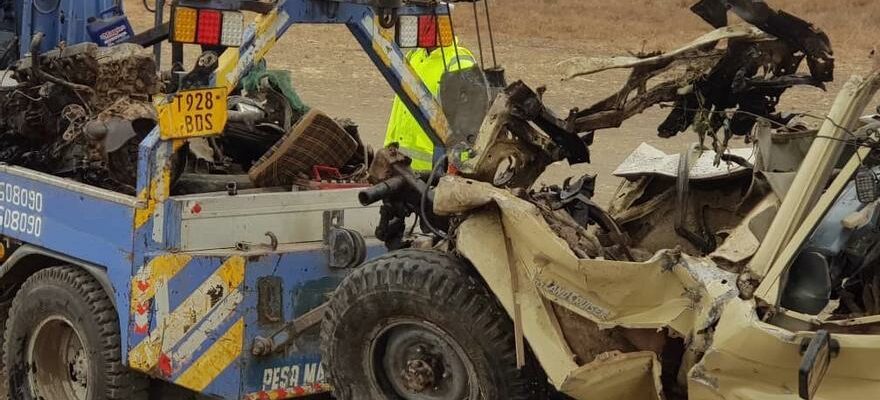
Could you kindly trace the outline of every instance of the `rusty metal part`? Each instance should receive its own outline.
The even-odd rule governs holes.
[[[279,244],[277,236],[272,232],[266,232],[265,236],[269,238],[269,243],[260,243],[240,242],[236,243],[236,249],[240,251],[249,252],[247,251],[261,250],[276,251]],[[234,184],[234,182],[230,184]]]
[[[434,387],[436,378],[434,370],[431,365],[425,359],[416,359],[407,361],[406,369],[400,374],[406,388],[411,391],[417,393],[421,393]]]
[[[288,322],[285,326],[274,333],[269,337],[256,337],[251,347],[251,353],[255,356],[267,356],[282,351],[291,345],[295,339],[307,330],[320,324],[324,316],[325,311],[330,303],[325,303],[309,311],[292,321]]]
[[[273,324],[281,321],[283,317],[283,282],[280,276],[264,276],[257,279],[257,301],[258,321],[262,324]]]
[[[407,166],[411,164],[411,159],[401,152],[398,143],[393,143],[381,149],[375,153],[374,159],[369,168],[368,175],[368,179],[370,183],[375,184],[386,181],[397,175],[392,166],[399,164]]]
[[[592,142],[592,132],[582,133],[572,128],[569,122],[558,117],[545,107],[537,93],[520,81],[510,85],[495,100],[469,152],[470,157],[462,162],[456,153],[452,158],[453,165],[465,176],[481,181],[492,182],[498,186],[521,188],[529,188],[550,163],[567,159],[571,165],[590,161],[588,147]]]

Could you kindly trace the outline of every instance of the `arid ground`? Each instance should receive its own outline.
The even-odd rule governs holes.
[[[672,50],[712,28],[688,10],[694,0],[491,0],[490,4],[498,62],[506,68],[509,81],[520,79],[533,86],[547,85],[545,101],[561,114],[574,107],[583,108],[615,91],[626,76],[626,72],[610,72],[571,81],[561,81],[565,69],[558,65],[571,58],[622,55],[639,51]],[[295,85],[306,102],[335,116],[351,118],[359,123],[363,134],[374,145],[381,145],[393,94],[344,26],[294,26],[270,55],[270,68],[291,70]],[[822,114],[829,108],[837,91],[851,74],[865,74],[875,62],[868,56],[880,40],[880,0],[774,0],[769,3],[810,21],[828,33],[834,45],[837,59],[836,81],[827,93],[813,88],[791,90],[785,96],[781,109]],[[600,174],[597,190],[600,201],[607,201],[619,183],[610,173],[640,142],[647,142],[667,152],[678,152],[697,137],[686,133],[674,139],[661,139],[656,136],[656,127],[665,115],[665,110],[653,109],[628,121],[621,128],[599,132],[593,150],[593,163],[572,168],[566,165],[553,165],[544,177],[546,182],[557,182],[567,176],[588,172]],[[478,53],[471,4],[463,3],[456,8],[456,26],[463,43]],[[128,12],[139,29],[148,27],[154,17],[143,9],[141,0],[125,0]],[[491,64],[485,20],[482,21],[485,62]],[[479,15],[484,18],[485,12],[480,2]]]

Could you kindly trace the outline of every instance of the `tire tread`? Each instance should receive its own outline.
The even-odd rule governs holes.
[[[349,383],[337,381],[334,377],[334,353],[353,349],[342,349],[335,339],[337,330],[342,329],[342,316],[364,296],[380,292],[420,293],[426,295],[440,307],[460,313],[457,317],[472,324],[473,328],[481,332],[491,347],[484,351],[500,355],[504,365],[494,366],[510,385],[509,400],[523,400],[541,398],[542,387],[546,386],[546,379],[542,382],[543,372],[529,353],[527,366],[520,370],[516,366],[516,353],[510,318],[486,287],[460,259],[440,251],[406,249],[390,253],[368,262],[351,273],[337,289],[326,312],[324,322],[321,327],[321,340],[324,357],[327,362],[326,373],[339,399],[352,399],[353,392]]]

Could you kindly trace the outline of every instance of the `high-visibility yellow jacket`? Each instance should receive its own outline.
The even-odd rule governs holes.
[[[434,146],[428,134],[424,131],[399,97],[395,97],[385,139],[385,146],[395,142],[399,143],[401,151],[412,159],[411,167],[416,171],[428,171],[432,169],[434,154]],[[407,61],[417,75],[425,84],[430,92],[436,97],[442,77],[446,70],[455,71],[474,67],[477,63],[472,53],[460,45],[446,47],[442,49],[438,48],[430,52],[425,49],[417,49],[410,52],[407,56]]]

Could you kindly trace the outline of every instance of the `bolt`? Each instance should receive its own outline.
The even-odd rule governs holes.
[[[252,354],[255,356],[262,356],[267,355],[270,353],[273,346],[273,343],[272,339],[258,336],[254,340],[252,347]]]

